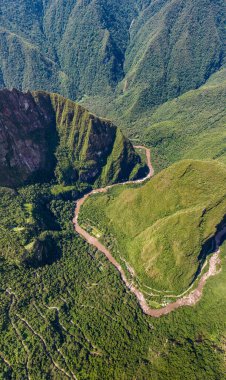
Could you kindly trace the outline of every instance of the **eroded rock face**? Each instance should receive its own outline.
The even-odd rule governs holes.
[[[0,184],[4,186],[14,186],[22,183],[31,177],[34,173],[47,174],[53,169],[54,163],[53,154],[50,161],[50,146],[48,138],[51,134],[56,135],[56,130],[54,123],[53,114],[45,115],[40,111],[40,109],[35,102],[31,93],[24,94],[16,90],[2,90],[0,93]]]
[[[142,167],[139,156],[135,152],[130,142],[125,138],[120,130],[109,121],[97,118],[79,105],[56,94],[50,94],[45,92],[23,93],[14,89],[12,91],[5,89],[0,92],[0,186],[18,186],[30,181],[36,182],[42,180],[47,180],[55,177],[59,183],[68,184],[73,184],[78,181],[82,183],[93,184],[97,182],[101,184],[111,183],[135,177]]]

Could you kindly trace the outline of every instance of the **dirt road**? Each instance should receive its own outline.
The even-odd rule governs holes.
[[[84,238],[90,244],[94,246],[106,256],[108,260],[112,263],[119,272],[123,281],[128,289],[136,296],[138,302],[144,313],[153,317],[159,317],[166,315],[180,307],[185,306],[191,306],[196,304],[201,299],[203,288],[208,278],[219,273],[218,265],[220,264],[220,241],[226,233],[226,226],[215,236],[216,246],[216,252],[211,257],[209,263],[209,269],[201,278],[196,289],[191,292],[188,296],[185,296],[159,309],[154,309],[150,308],[142,292],[137,289],[127,278],[123,269],[110,252],[98,239],[92,236],[78,224],[78,217],[81,207],[87,198],[94,194],[107,192],[111,188],[117,185],[110,185],[106,187],[94,190],[87,194],[77,201],[74,218],[73,221],[76,232]],[[120,185],[128,184],[141,183],[152,177],[154,173],[154,170],[151,163],[151,156],[150,151],[148,148],[141,146],[134,146],[138,149],[144,149],[146,154],[147,164],[149,168],[149,173],[145,178],[133,181],[124,182]]]

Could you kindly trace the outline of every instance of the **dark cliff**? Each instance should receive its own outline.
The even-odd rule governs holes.
[[[93,185],[102,185],[136,177],[142,174],[143,170],[140,158],[135,152],[130,142],[125,138],[120,130],[109,121],[98,118],[79,105],[56,94],[50,94],[45,92],[23,93],[14,89],[10,91],[5,89],[0,92],[0,186],[18,186],[28,182],[33,182],[43,180],[55,179],[60,183],[67,185],[77,183]]]

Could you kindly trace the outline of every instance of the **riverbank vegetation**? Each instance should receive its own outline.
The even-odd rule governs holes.
[[[114,255],[123,265],[133,269],[135,278],[146,292],[152,294],[152,288],[178,294],[184,292],[191,284],[205,261],[207,254],[214,251],[214,235],[218,226],[224,218],[226,206],[226,196],[225,191],[226,169],[224,165],[215,161],[202,161],[186,160],[177,163],[160,173],[142,187],[126,189],[122,186],[111,189],[108,193],[92,196],[86,201],[80,212],[79,220],[84,226],[88,224],[101,230],[101,240],[112,250]]]
[[[17,194],[8,189],[1,190],[2,199],[8,198],[8,218],[3,202],[1,206],[2,226],[10,231],[9,237],[13,237],[12,228],[19,236],[22,227],[29,229],[31,238],[34,239],[34,231],[51,232],[59,256],[56,260],[35,267],[20,265],[10,257],[5,257],[1,239],[0,282],[0,330],[1,334],[0,351],[0,371],[2,379],[55,379],[65,379],[70,378],[99,380],[101,378],[111,380],[131,380],[134,376],[138,379],[154,379],[158,380],[179,379],[188,377],[192,379],[223,379],[225,368],[225,335],[224,326],[226,307],[224,287],[226,268],[226,246],[222,247],[222,272],[207,282],[202,300],[193,308],[185,307],[159,319],[150,318],[144,315],[139,307],[135,298],[124,286],[118,273],[105,257],[87,244],[73,231],[72,221],[74,210],[74,202],[51,198],[48,186],[31,186],[20,190]],[[41,213],[37,214],[34,208],[44,200],[51,204],[52,218],[48,226],[42,224]],[[23,239],[18,237],[15,243],[20,245]],[[19,251],[17,245],[13,251],[16,256]],[[33,206],[23,208],[24,202]],[[14,244],[11,240],[11,251]]]

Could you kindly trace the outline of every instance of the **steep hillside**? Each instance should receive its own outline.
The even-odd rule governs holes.
[[[99,119],[80,106],[58,95],[41,92],[33,93],[23,93],[16,90],[1,90],[0,95],[0,121],[1,125],[0,152],[0,186],[17,186],[28,181],[41,181],[54,178],[54,173],[59,184],[67,185],[83,184],[83,188],[89,185],[97,185],[116,182],[141,175],[145,169],[142,165],[140,157],[136,154],[132,146],[117,127],[107,120]]]
[[[119,3],[112,0],[104,1],[100,0],[94,1],[79,2],[75,0],[69,2],[48,0],[44,3],[40,1],[33,2],[32,6],[28,0],[21,0],[12,5],[9,1],[1,5],[1,27],[21,37],[42,55],[44,60],[54,61],[56,68],[60,69],[64,74],[62,79],[67,88],[67,95],[75,99],[86,93],[92,95],[111,92],[124,75],[123,67],[125,51],[129,41],[129,27],[133,19],[137,15],[141,1],[129,0]],[[25,89],[41,89],[41,83],[35,82],[31,74],[28,81],[22,82],[21,78],[15,77],[13,86]],[[9,73],[2,68],[5,86],[11,85]],[[50,84],[44,89],[53,90],[48,86],[54,86],[61,94],[63,90],[55,78],[54,84]],[[22,59],[17,71],[26,76]],[[31,58],[30,67],[37,67],[37,62]],[[20,54],[21,46],[18,42],[18,52],[13,53],[15,57]],[[38,68],[36,72],[37,77],[41,76]],[[5,55],[4,60],[11,59]],[[3,60],[0,66],[4,66]]]
[[[181,293],[186,290],[195,278],[196,274],[205,260],[207,254],[213,250],[211,239],[215,234],[217,226],[223,221],[226,210],[226,193],[225,189],[226,173],[226,168],[223,164],[213,161],[201,161],[185,160],[173,165],[160,173],[156,177],[141,188],[123,190],[115,189],[104,195],[93,196],[87,200],[81,211],[80,219],[84,225],[98,230],[98,235],[112,248],[115,256],[123,263],[125,259],[128,267],[135,271],[135,276],[142,289],[148,292],[148,287],[161,290]]]
[[[54,215],[54,197],[51,195],[50,186],[31,185],[21,189],[17,192],[8,188],[0,188],[0,212],[1,218],[0,241],[0,258],[13,265],[23,265],[27,267],[38,267],[43,265],[50,264],[57,260],[59,256],[54,239],[57,232],[61,229]],[[66,214],[67,205],[65,202],[65,216]]]
[[[2,3],[0,15],[2,47],[0,62],[1,75],[0,84],[8,87],[12,86],[22,89],[40,90],[44,85],[46,90],[55,91],[74,99],[85,97],[84,101],[93,103],[93,111],[100,111],[109,105],[109,97],[114,100],[113,107],[117,109],[119,118],[123,113],[127,121],[136,119],[141,113],[154,107],[189,90],[194,89],[205,83],[209,76],[223,65],[225,54],[223,41],[225,36],[223,27],[225,12],[223,0],[162,0],[127,0],[119,3],[114,0],[80,1],[74,0],[67,2],[61,0],[57,2],[50,0],[43,2],[39,0],[31,3],[26,0],[16,0],[13,4],[9,1]],[[95,96],[101,96],[99,103],[92,101]],[[12,62],[16,62],[16,75],[10,75],[15,72]]]
[[[226,133],[225,129],[226,119],[225,105],[226,93],[226,70],[222,69],[215,75],[203,86],[197,90],[190,91],[174,100],[167,102],[158,108],[151,116],[146,113],[145,117],[140,119],[140,126],[144,132],[142,137],[145,142],[152,147],[152,153],[156,168],[160,169],[178,160],[187,158],[204,159],[216,159],[226,163]],[[131,129],[131,136],[137,136],[137,127],[135,124]]]
[[[153,1],[146,9],[142,11],[134,22],[130,32],[130,43],[127,50],[125,65],[125,78],[123,82],[123,95],[117,100],[127,112],[129,107],[131,117],[139,117],[142,112],[164,102],[169,99],[174,98],[187,91],[198,87],[203,84],[212,73],[219,69],[223,62],[224,56],[223,37],[223,1],[200,0],[192,1],[173,0],[171,1]]]
[[[51,199],[48,187],[37,185],[20,189],[18,194],[0,188],[0,213],[1,217],[0,240],[0,375],[1,379],[54,379],[61,380],[78,378],[82,380],[93,379],[119,380],[144,379],[166,380],[173,379],[200,379],[215,380],[224,379],[226,367],[225,360],[225,326],[226,304],[225,286],[226,276],[226,244],[221,249],[222,271],[207,283],[202,299],[196,306],[181,308],[170,314],[158,319],[145,316],[131,293],[124,286],[117,272],[108,260],[102,254],[86,244],[73,230],[72,220],[74,212],[74,202],[64,202],[58,199]],[[53,225],[52,220],[48,222],[43,210],[36,208],[47,200],[57,229],[49,231]],[[28,258],[33,265],[18,265],[21,253],[23,258]]]
[[[59,91],[63,95],[67,95],[70,82],[66,74],[60,70],[60,66],[46,55],[41,52],[39,48],[23,37],[1,28],[0,29],[0,88],[4,87],[11,88],[15,87],[20,90],[27,89],[47,89],[52,92]]]

